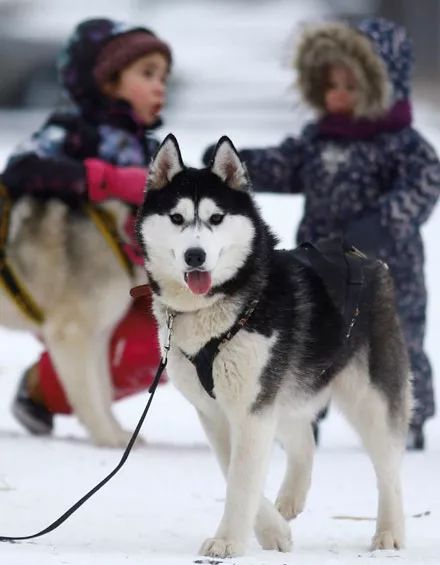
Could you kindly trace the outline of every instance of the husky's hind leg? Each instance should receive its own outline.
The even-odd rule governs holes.
[[[276,550],[284,552],[290,551],[292,543],[290,528],[288,524],[268,499],[262,496],[254,526],[255,535],[263,549],[272,550]],[[216,455],[225,478],[227,477],[230,460],[230,434],[229,425],[224,415],[217,409],[215,413],[211,411],[208,415],[199,411],[199,417],[209,441]]]
[[[54,364],[73,411],[90,434],[92,441],[98,445],[112,447],[125,446],[131,434],[122,429],[111,412],[112,392],[107,357],[110,332],[102,330],[98,335],[79,320],[70,320],[64,323],[51,321],[46,329],[44,337]]]
[[[402,388],[398,393],[401,398],[400,407],[392,406],[385,393],[373,384],[365,367],[367,362],[353,364],[335,379],[335,399],[346,416],[358,432],[371,459],[376,473],[379,499],[376,532],[372,541],[372,549],[398,549],[404,545],[405,532],[400,477],[401,461],[405,446],[406,427],[409,410],[409,387],[402,383]]]
[[[290,417],[284,413],[279,422],[277,433],[277,437],[280,441],[286,453],[287,459],[287,466],[285,476],[276,501],[276,507],[285,519],[290,520],[302,512],[310,485],[315,445],[311,424],[309,420]]]

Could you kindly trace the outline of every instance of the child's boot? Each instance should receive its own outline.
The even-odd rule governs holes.
[[[43,399],[39,390],[38,362],[26,370],[22,376],[12,406],[12,412],[18,422],[30,433],[34,435],[50,435],[53,430],[53,414],[45,407]]]

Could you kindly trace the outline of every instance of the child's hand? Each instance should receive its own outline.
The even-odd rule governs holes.
[[[145,188],[147,176],[147,170],[140,167],[117,167],[109,164],[99,159],[87,159],[85,162],[89,197],[92,202],[98,203],[108,199],[117,199],[130,204],[140,206],[144,199]]]

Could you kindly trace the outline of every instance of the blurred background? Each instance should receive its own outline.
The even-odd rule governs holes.
[[[404,24],[413,38],[416,57],[414,89],[417,106],[429,113],[429,106],[434,106],[440,91],[440,0],[423,0],[423,10],[415,0],[118,0],[74,0],[0,0],[0,164],[15,144],[40,124],[48,110],[62,100],[57,81],[55,61],[58,52],[75,25],[86,17],[107,16],[146,25],[170,42],[175,54],[175,64],[170,84],[168,105],[165,116],[166,129],[182,135],[190,146],[190,158],[197,161],[199,149],[218,135],[229,133],[239,143],[277,141],[286,133],[300,128],[308,113],[300,105],[292,86],[293,76],[289,66],[289,55],[297,26],[316,18],[340,16],[353,20],[375,14],[384,15]],[[440,128],[439,119],[433,114],[428,121],[430,126]]]

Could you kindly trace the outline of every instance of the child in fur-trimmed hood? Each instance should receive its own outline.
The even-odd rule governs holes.
[[[386,261],[394,277],[397,303],[409,351],[412,368],[415,403],[407,447],[424,448],[423,424],[435,413],[431,366],[423,348],[427,296],[424,277],[424,251],[420,228],[430,215],[440,193],[440,163],[432,147],[412,126],[410,94],[410,75],[413,57],[411,43],[404,29],[389,20],[366,19],[357,28],[341,22],[326,23],[306,30],[299,44],[294,65],[298,72],[298,85],[303,98],[317,113],[316,121],[306,126],[298,138],[288,137],[279,146],[261,149],[245,149],[239,152],[248,168],[255,190],[290,193],[304,193],[305,209],[297,234],[297,241],[316,241],[329,236],[343,235],[349,243]]]

